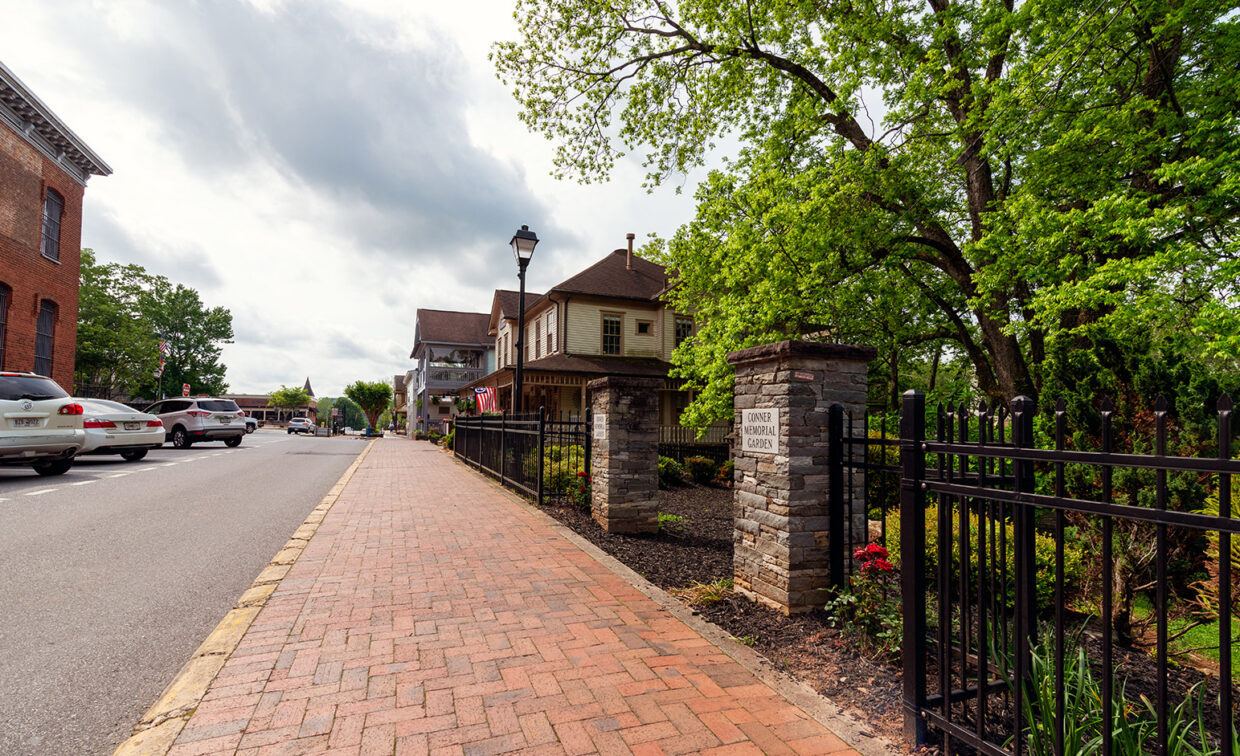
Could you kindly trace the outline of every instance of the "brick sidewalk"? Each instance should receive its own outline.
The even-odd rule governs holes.
[[[169,754],[496,754],[853,753],[843,742],[699,635],[476,474],[424,442],[379,440],[220,672]]]

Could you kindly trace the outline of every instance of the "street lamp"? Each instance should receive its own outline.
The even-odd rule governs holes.
[[[519,267],[519,279],[520,283],[517,346],[517,358],[514,385],[514,412],[519,413],[523,411],[522,391],[523,387],[524,327],[525,271],[539,240],[535,233],[529,230],[528,225],[522,225],[512,237],[510,244]]]

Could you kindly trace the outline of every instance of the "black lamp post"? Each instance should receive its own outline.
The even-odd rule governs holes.
[[[523,225],[515,233],[510,242],[515,257],[519,267],[519,305],[517,347],[517,358],[514,383],[514,412],[519,413],[523,412],[523,400],[522,396],[523,384],[524,328],[525,272],[538,240],[535,233],[529,230],[528,225]]]

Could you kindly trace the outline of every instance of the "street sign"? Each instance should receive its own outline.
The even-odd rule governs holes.
[[[190,384],[186,383],[182,387],[182,396],[187,398],[190,394]]]

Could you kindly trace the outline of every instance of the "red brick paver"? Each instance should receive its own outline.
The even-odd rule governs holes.
[[[847,745],[695,632],[480,477],[425,443],[379,440],[211,686],[169,754],[504,754],[854,753]]]

